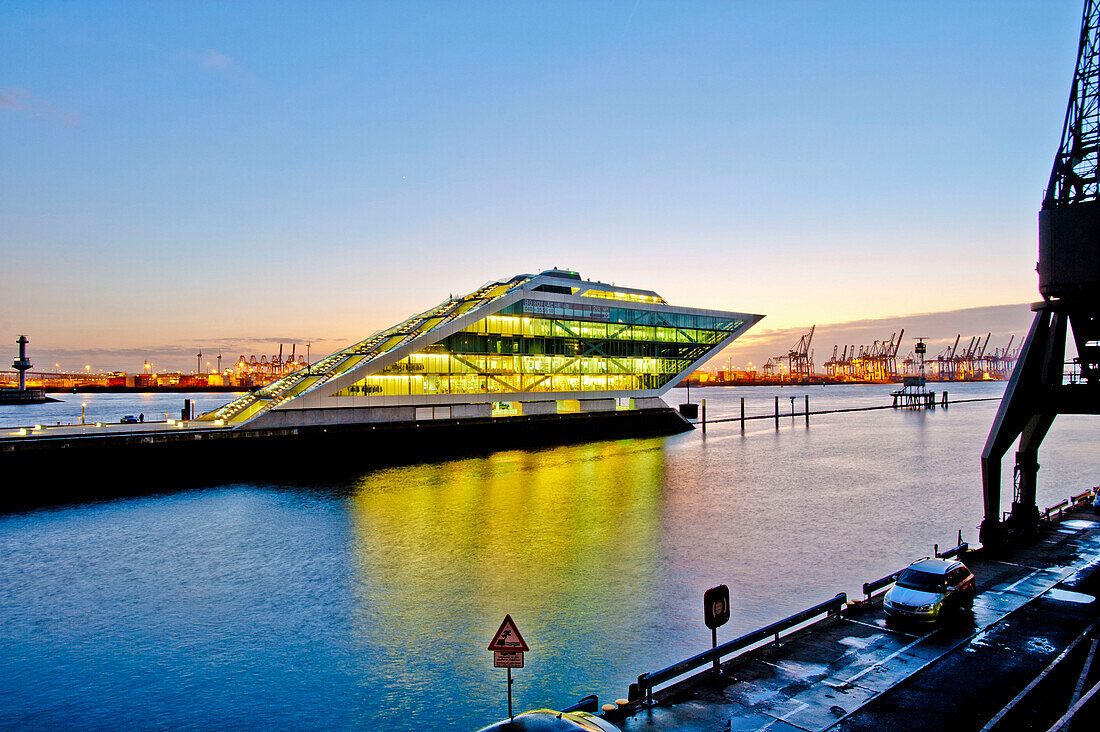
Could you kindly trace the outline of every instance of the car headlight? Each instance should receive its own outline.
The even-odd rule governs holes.
[[[921,606],[917,609],[920,612],[927,612],[932,611],[935,606],[934,604],[929,604]]]

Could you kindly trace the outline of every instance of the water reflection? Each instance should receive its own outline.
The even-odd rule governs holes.
[[[437,465],[390,469],[363,477],[350,500],[354,556],[359,578],[359,628],[367,645],[386,648],[381,656],[403,659],[398,673],[414,684],[419,673],[440,673],[439,665],[452,666],[455,674],[469,676],[472,669],[492,665],[485,646],[505,613],[512,613],[533,651],[527,656],[527,676],[539,685],[516,691],[535,703],[583,688],[589,668],[615,663],[612,638],[620,636],[621,617],[645,617],[654,599],[638,589],[654,587],[660,573],[660,507],[665,458],[659,439],[600,443],[534,452],[515,451]],[[410,648],[444,651],[425,665]]]
[[[0,710],[0,726],[59,727],[472,729],[506,713],[504,671],[494,669],[486,644],[506,612],[512,614],[531,647],[515,686],[517,708],[569,704],[585,693],[621,697],[631,679],[700,651],[711,641],[702,621],[701,592],[720,582],[731,588],[733,617],[718,633],[722,641],[874,579],[957,537],[973,538],[981,512],[979,456],[997,402],[981,402],[928,412],[880,411],[816,416],[809,427],[785,417],[778,432],[770,421],[713,423],[707,433],[498,453],[468,459],[374,470],[352,481],[258,482],[0,517]],[[1045,507],[1096,482],[1095,422],[1060,416],[1044,448],[1039,500]],[[872,390],[817,388],[811,406],[858,404],[873,397]],[[739,390],[705,389],[711,414],[739,414]],[[966,385],[971,395],[991,394],[989,385]],[[774,404],[766,394],[749,413]]]

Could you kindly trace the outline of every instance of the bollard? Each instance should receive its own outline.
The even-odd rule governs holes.
[[[702,432],[705,436],[707,430],[706,419],[707,412],[706,411],[706,400],[704,397],[701,401],[702,423]]]
[[[805,423],[808,428],[809,425],[809,400],[808,395],[805,395],[804,407],[805,417]]]
[[[944,391],[942,395],[942,402],[941,400],[942,407],[946,409],[948,406],[948,392]]]
[[[780,397],[776,396],[774,402],[774,415],[775,427],[777,431],[779,428],[779,398]]]
[[[744,431],[745,427],[745,401],[744,397],[740,397],[740,420],[741,430]]]

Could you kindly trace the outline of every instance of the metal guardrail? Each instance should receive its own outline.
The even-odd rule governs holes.
[[[896,581],[902,570],[899,570],[891,574],[876,580],[863,584],[863,591],[867,601],[869,601],[874,592]]]
[[[628,695],[631,701],[645,699],[647,703],[652,703],[652,693],[657,686],[705,665],[718,661],[724,656],[736,653],[771,637],[778,642],[781,633],[804,623],[823,614],[827,615],[841,610],[847,602],[846,593],[838,593],[834,598],[764,627],[717,646],[678,663],[653,673],[640,674],[636,684],[632,684]]]
[[[1063,511],[1069,504],[1069,500],[1064,500],[1048,508],[1044,512],[1044,520],[1050,521],[1052,514],[1060,517]]]
[[[1065,513],[1079,509],[1089,502],[1100,490],[1100,486],[1097,486],[1078,494],[1072,495],[1069,498],[1049,507],[1042,512],[1042,518],[1048,522],[1052,520],[1052,517],[1059,518]]]
[[[865,601],[869,602],[874,592],[895,582],[903,569],[870,582],[863,583],[863,592],[865,596]],[[962,542],[954,547],[941,552],[938,549],[938,545],[935,546],[934,554],[936,558],[946,559],[956,557],[969,551],[969,546],[968,542]]]
[[[949,549],[943,552],[936,552],[936,558],[951,558],[967,552],[969,550],[969,546],[966,541],[951,549]]]
[[[1069,499],[1072,507],[1076,509],[1087,503],[1091,502],[1097,491],[1100,490],[1100,487],[1094,487],[1079,494],[1073,495]]]
[[[769,638],[779,641],[781,633],[804,623],[820,615],[840,612],[847,602],[847,594],[842,592],[831,599],[769,625],[722,644],[658,671],[639,675],[636,683],[630,685],[628,697],[631,702],[642,700],[648,704],[653,703],[653,691],[658,686],[708,664],[720,663],[722,657],[734,654]],[[868,602],[874,592],[895,582],[904,568],[881,578],[863,584],[863,591]],[[956,557],[969,551],[969,542],[962,542],[960,530],[960,544],[941,553],[935,546],[935,557],[944,559]],[[1089,491],[1080,496],[1091,496],[1093,492]]]

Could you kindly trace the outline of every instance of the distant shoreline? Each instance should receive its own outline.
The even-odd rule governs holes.
[[[249,388],[237,386],[169,386],[113,386],[83,385],[71,388],[55,387],[47,387],[43,390],[49,393],[168,393],[198,393],[202,392],[219,393],[243,393],[253,390]]]
[[[727,387],[760,386],[793,386],[798,387],[844,385],[898,385],[903,383],[902,379],[896,380],[879,381],[861,380],[834,380],[826,378],[809,381],[797,382],[764,379],[740,381],[710,382],[705,383],[691,382],[690,388]],[[975,383],[986,382],[1006,382],[1006,379],[941,379],[926,378],[926,383],[931,384]],[[673,388],[687,388],[686,383],[682,381]]]

